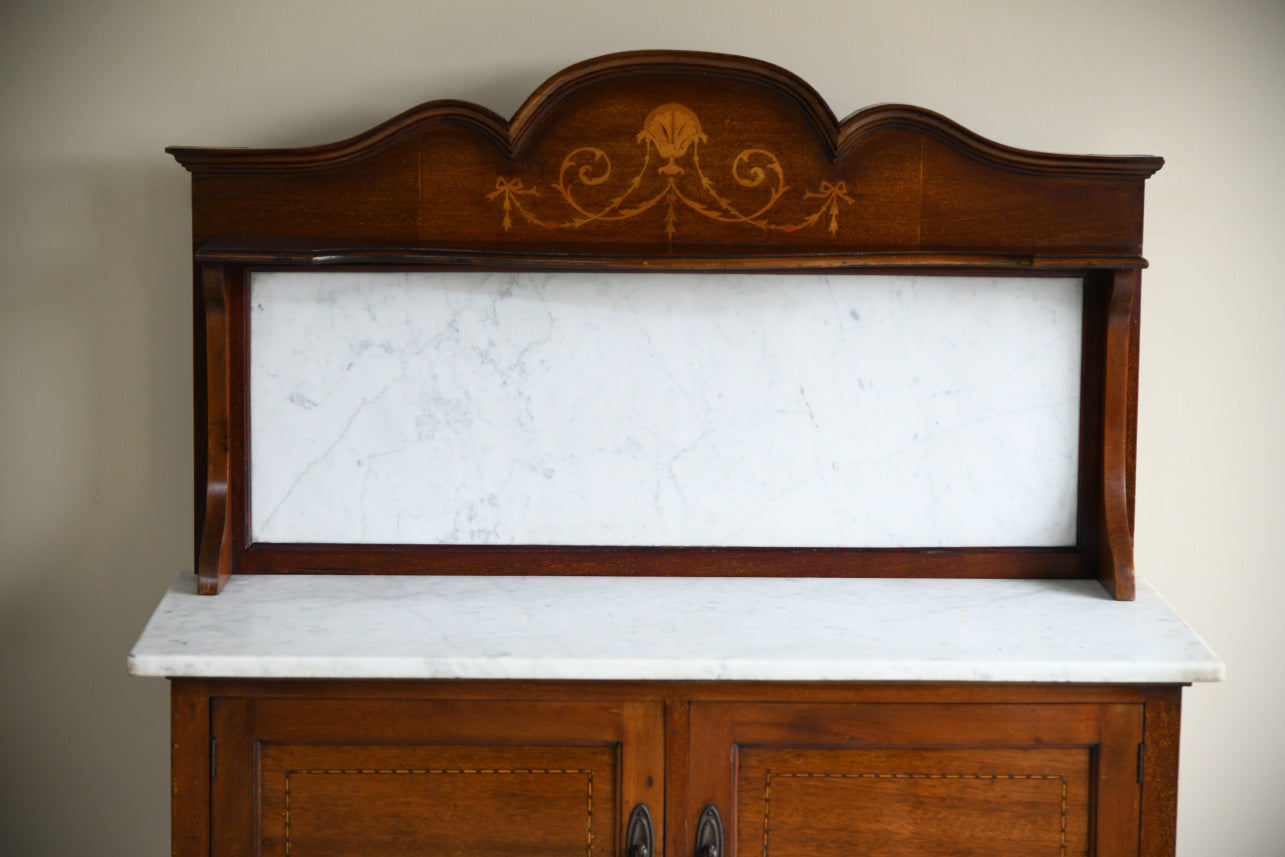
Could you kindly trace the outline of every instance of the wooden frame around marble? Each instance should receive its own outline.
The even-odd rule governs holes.
[[[450,101],[429,102],[347,141],[302,149],[225,150],[175,147],[167,150],[192,172],[196,410],[196,558],[201,592],[216,593],[233,573],[369,573],[909,576],[1098,578],[1117,599],[1133,598],[1132,535],[1143,185],[1164,162],[1159,158],[1049,155],[997,145],[929,111],[903,106],[872,107],[839,122],[812,88],[786,71],[758,61],[714,54],[639,52],[592,59],[557,74],[532,95],[510,123],[479,106]],[[258,545],[247,542],[247,283],[255,269],[382,270],[492,269],[849,272],[1079,276],[1085,278],[1077,541],[1073,547],[922,549],[503,547],[440,545]]]

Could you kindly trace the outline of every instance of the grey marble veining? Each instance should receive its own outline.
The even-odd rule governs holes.
[[[1170,683],[1221,680],[1224,667],[1215,654],[1150,586],[1140,581],[1136,602],[1115,602],[1093,581],[844,579],[620,578],[568,577],[234,576],[220,596],[197,596],[193,574],[181,574],[166,594],[127,660],[131,674],[172,677],[494,679],[814,680],[888,680]]]
[[[996,545],[1053,546],[1074,543],[1082,284],[1074,279],[851,276],[510,273],[287,273],[255,273],[251,290],[251,536],[260,542],[938,547]]]

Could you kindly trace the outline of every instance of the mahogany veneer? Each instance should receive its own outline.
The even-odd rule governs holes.
[[[368,573],[1096,577],[1117,600],[1133,598],[1132,532],[1143,188],[1161,158],[1046,155],[993,143],[930,111],[898,105],[868,108],[840,122],[805,82],[765,62],[711,54],[644,52],[603,57],[566,69],[537,90],[509,122],[471,103],[431,101],[350,140],[310,148],[257,150],[169,149],[192,174],[196,367],[196,548],[201,592],[217,593],[233,573],[346,572]],[[1067,548],[863,549],[616,548],[252,544],[247,536],[247,283],[254,270],[301,269],[499,269],[972,273],[1077,276],[1085,278],[1077,540]],[[1037,684],[220,680],[173,680],[173,831],[175,855],[477,853],[779,857],[820,853],[1165,857],[1174,851],[1180,686]]]
[[[726,855],[800,855],[832,850],[849,854],[1074,855],[1157,857],[1172,855],[1176,797],[1179,688],[1125,686],[634,682],[509,682],[245,681],[174,681],[174,839],[176,856],[265,854],[524,853],[561,856],[626,854],[625,823],[636,805],[646,806],[655,829],[654,854],[695,855],[698,821],[707,806],[720,813]]]
[[[895,104],[868,108],[840,122],[810,86],[782,69],[754,60],[712,54],[641,52],[602,57],[567,69],[538,89],[509,123],[479,106],[452,101],[428,102],[347,141],[307,149],[168,149],[191,172],[195,272],[197,565],[203,593],[216,593],[232,573],[369,573],[914,576],[1097,578],[1119,600],[1133,598],[1132,532],[1138,319],[1144,181],[1164,163],[1160,158],[1051,155],[993,143],[930,111]],[[247,282],[254,269],[357,267],[380,270],[478,268],[722,271],[728,270],[1052,274],[1085,277],[1078,532],[1075,544],[1064,548],[799,549],[259,544],[248,538]]]

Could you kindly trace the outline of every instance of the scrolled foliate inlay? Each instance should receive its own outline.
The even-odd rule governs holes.
[[[563,214],[541,215],[548,207],[538,205],[541,187],[528,187],[521,177],[498,175],[488,199],[502,201],[502,228],[508,232],[518,220],[530,226],[550,230],[577,229],[593,223],[630,220],[654,209],[663,213],[662,224],[668,241],[679,232],[679,213],[686,209],[710,220],[788,233],[814,226],[824,219],[831,235],[838,233],[840,208],[855,203],[844,181],[822,181],[816,190],[804,190],[800,198],[811,201],[808,214],[797,220],[774,220],[770,213],[790,190],[782,164],[775,154],[763,148],[746,147],[730,163],[731,178],[738,186],[759,192],[753,208],[736,200],[707,173],[700,159],[700,147],[709,141],[694,110],[673,101],[651,110],[635,139],[643,147],[642,164],[638,170],[604,206],[594,208],[577,196],[577,192],[609,183],[614,169],[607,151],[595,146],[578,146],[563,158],[553,189]]]

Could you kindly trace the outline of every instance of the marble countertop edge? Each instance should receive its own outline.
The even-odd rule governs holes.
[[[219,597],[197,596],[192,575],[183,573],[172,584],[127,658],[130,675],[177,678],[314,679],[877,682],[882,681],[1118,684],[1179,684],[1223,680],[1226,669],[1215,653],[1147,583],[1140,581],[1137,602],[1112,602],[1093,581],[827,579],[550,578],[261,576],[233,581]]]
[[[742,661],[583,659],[476,657],[471,658],[232,656],[129,656],[127,667],[130,676],[176,678],[185,677],[263,679],[547,680],[578,681],[749,681],[872,682],[878,681],[1121,684],[1162,684],[1222,681],[1226,670],[1220,661],[1149,663],[1144,666],[1117,662],[1093,661],[1053,664],[1047,661],[970,661],[965,665],[949,660]]]

